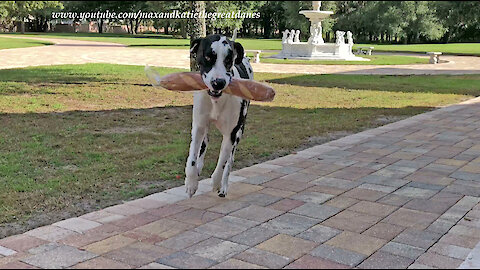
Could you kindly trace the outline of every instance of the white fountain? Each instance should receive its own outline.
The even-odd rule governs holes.
[[[353,42],[353,34],[349,31],[336,31],[336,43],[325,43],[322,37],[322,21],[332,15],[333,11],[320,11],[321,1],[312,1],[313,10],[304,10],[299,12],[311,21],[310,32],[310,36],[307,42],[300,42],[299,38],[300,34],[300,30],[286,30],[283,32],[282,43],[282,52],[271,57],[277,58],[300,59],[313,60],[337,60],[360,61],[370,61],[367,59],[355,56],[352,52]],[[345,42],[345,33],[347,36],[347,42]]]

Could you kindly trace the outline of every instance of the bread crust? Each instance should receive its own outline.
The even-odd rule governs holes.
[[[232,78],[232,80],[228,86],[223,92],[241,97],[246,99],[258,101],[272,101],[275,96],[275,92],[273,88],[267,85],[254,81],[236,78]],[[180,73],[174,73],[163,76],[159,79],[158,84],[163,88],[174,91],[195,91],[208,89],[204,83],[199,73],[193,72],[184,72]]]

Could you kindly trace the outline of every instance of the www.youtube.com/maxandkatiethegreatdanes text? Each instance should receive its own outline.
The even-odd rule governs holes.
[[[107,11],[85,12],[52,12],[52,19],[128,19],[190,19],[203,18],[211,20],[222,19],[256,19],[260,18],[260,12],[244,12],[240,11],[220,12],[201,12],[181,11],[175,10],[168,12],[143,12],[140,10],[136,12],[113,12],[106,10]]]

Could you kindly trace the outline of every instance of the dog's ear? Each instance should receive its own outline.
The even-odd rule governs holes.
[[[196,39],[191,42],[190,49],[190,54],[196,55],[199,49],[201,41],[203,40],[203,38],[200,38]]]
[[[236,55],[235,64],[241,64],[245,53],[243,46],[239,43],[238,42],[234,42],[234,48]]]

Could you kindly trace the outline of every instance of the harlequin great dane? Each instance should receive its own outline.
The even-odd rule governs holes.
[[[226,197],[228,189],[228,178],[233,165],[235,151],[244,131],[245,122],[250,101],[222,92],[231,82],[232,77],[253,80],[253,72],[248,59],[244,56],[244,49],[240,43],[230,41],[225,36],[217,35],[211,35],[193,41],[190,50],[199,68],[203,80],[209,90],[195,92],[193,104],[192,138],[185,170],[186,176],[185,180],[186,192],[190,197],[194,195],[198,187],[198,179],[204,164],[204,158],[208,143],[208,129],[212,122],[222,134],[223,139],[217,165],[212,175],[213,189],[221,197]]]

